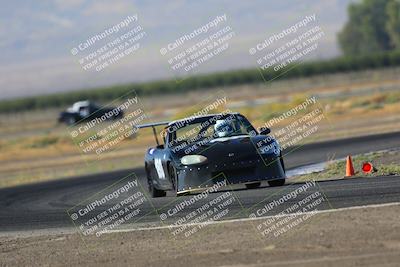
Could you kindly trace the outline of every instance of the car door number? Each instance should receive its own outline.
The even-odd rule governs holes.
[[[165,173],[163,168],[161,159],[160,158],[156,158],[155,160],[154,158],[154,162],[157,173],[159,177],[159,179],[164,179],[166,178]]]

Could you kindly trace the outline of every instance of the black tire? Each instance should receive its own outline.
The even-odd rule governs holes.
[[[246,188],[249,189],[254,189],[258,188],[261,184],[261,182],[255,182],[253,183],[245,184]]]
[[[67,125],[71,125],[70,126],[75,124],[76,123],[76,119],[74,117],[70,116],[69,116],[64,119],[64,120]]]
[[[122,119],[124,116],[124,112],[122,111],[121,110],[117,117],[117,119]]]
[[[282,186],[285,184],[285,179],[274,179],[276,180],[272,180],[268,181],[269,186],[273,187]]]
[[[156,197],[165,197],[167,194],[168,193],[162,190],[159,190],[156,188],[154,186],[152,178],[151,178],[149,170],[147,168],[147,164],[145,167],[147,178],[147,183],[149,187],[148,189],[149,189],[150,196],[155,198]]]
[[[172,193],[173,191],[174,196],[177,196],[178,194],[178,190],[177,181],[178,183],[176,171],[175,167],[171,164],[169,164],[168,167],[168,171],[172,185],[173,189]]]
[[[280,157],[279,155],[281,165],[283,169],[284,173],[286,173],[284,161],[282,155],[282,153],[280,153]]]
[[[151,196],[151,197],[155,198],[160,197],[164,197],[166,196],[166,192],[165,191],[156,189],[153,184],[152,180],[149,176],[148,178],[148,189]]]

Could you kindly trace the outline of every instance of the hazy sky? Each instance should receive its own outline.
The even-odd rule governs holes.
[[[167,59],[160,54],[160,49],[186,33],[190,32],[220,15],[227,14],[227,24],[234,30],[235,36],[231,41],[229,49],[197,70],[199,72],[208,72],[246,67],[256,67],[256,62],[249,54],[248,49],[272,34],[282,30],[308,15],[316,14],[318,23],[326,33],[318,49],[312,56],[318,58],[332,57],[340,53],[336,43],[336,34],[341,28],[346,20],[346,11],[349,0],[326,0],[322,1],[308,0],[254,1],[199,1],[179,0],[175,1],[113,0],[106,1],[98,0],[17,0],[3,2],[0,11],[0,82],[1,98],[6,98],[55,92],[90,87],[173,77],[173,71],[168,67]],[[137,25],[141,26],[146,34],[139,50],[123,58],[116,63],[100,72],[83,70],[78,61],[80,55],[73,56],[70,50],[89,38],[117,24],[127,17],[138,14]]]

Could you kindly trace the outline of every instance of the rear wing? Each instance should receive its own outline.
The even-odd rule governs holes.
[[[151,123],[139,125],[134,125],[134,129],[135,128],[139,129],[152,127],[154,136],[157,144],[159,146],[160,144],[157,136],[156,127],[158,126],[167,125],[170,123],[168,122],[154,122],[156,123]]]

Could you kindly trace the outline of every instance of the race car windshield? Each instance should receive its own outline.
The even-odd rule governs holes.
[[[171,134],[170,141],[171,145],[176,145],[184,143],[190,144],[205,140],[208,141],[219,138],[225,138],[235,136],[245,135],[249,135],[253,130],[255,133],[255,130],[251,124],[247,120],[241,116],[236,115],[221,118],[209,117],[199,121],[199,120],[189,123],[177,129]]]

